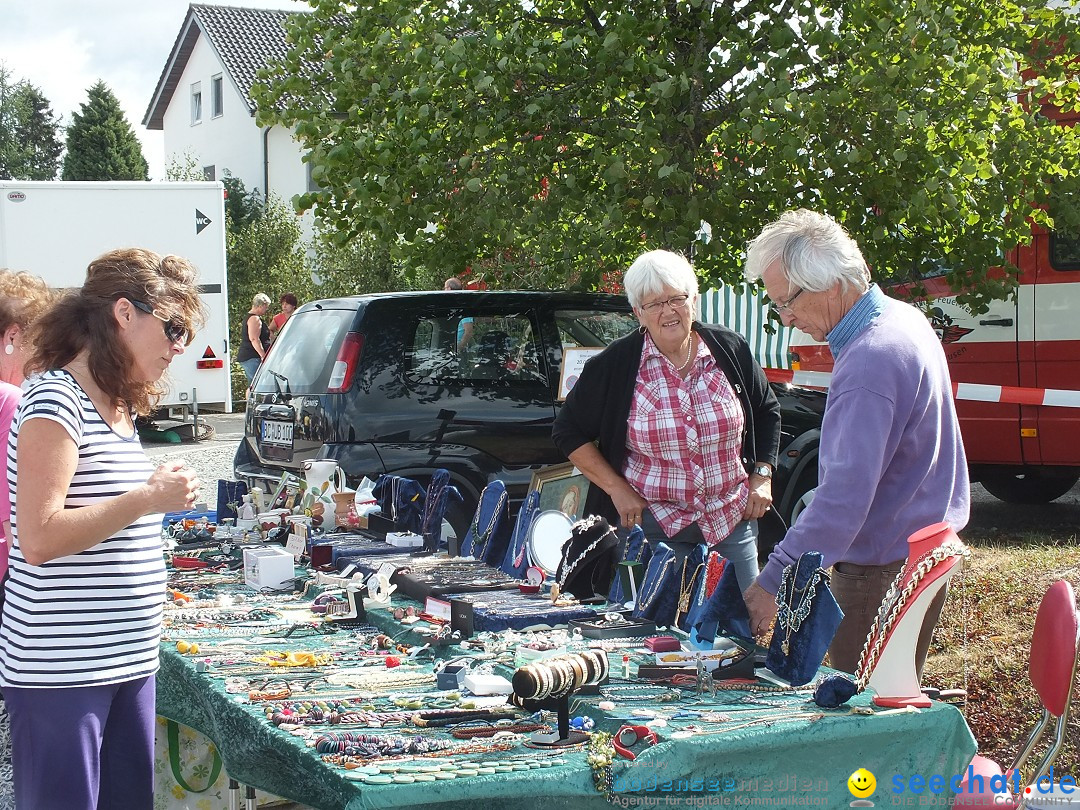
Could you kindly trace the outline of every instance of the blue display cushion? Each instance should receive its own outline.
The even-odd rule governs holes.
[[[217,524],[217,510],[207,510],[203,511],[191,510],[183,510],[185,511],[169,512],[165,513],[162,524],[166,528],[171,524],[179,521],[183,519],[193,519],[198,520],[205,517],[209,523]]]

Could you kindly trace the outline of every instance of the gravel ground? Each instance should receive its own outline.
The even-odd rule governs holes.
[[[243,437],[244,413],[229,414],[205,414],[202,418],[215,427],[215,435],[212,439],[197,443],[176,444],[143,442],[144,447],[151,458],[159,462],[175,459],[183,459],[196,471],[203,484],[202,497],[210,509],[217,509],[217,492],[216,483],[217,479],[234,480],[233,461],[236,450]],[[163,423],[162,428],[169,427]]]

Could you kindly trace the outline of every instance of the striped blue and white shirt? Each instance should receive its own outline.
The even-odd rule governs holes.
[[[36,566],[27,564],[20,549],[16,484],[16,451],[19,428],[33,418],[45,418],[61,424],[78,446],[78,463],[65,500],[65,509],[76,509],[116,497],[146,482],[154,470],[136,435],[121,436],[107,425],[77,381],[65,371],[50,371],[36,378],[22,397],[9,437],[7,470],[12,509],[13,542],[0,637],[0,685],[19,687],[65,687],[110,684],[144,677],[156,673],[165,584],[165,572],[160,538],[161,514],[149,514],[90,549]]]

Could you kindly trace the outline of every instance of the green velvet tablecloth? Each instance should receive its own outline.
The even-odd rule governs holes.
[[[622,806],[734,806],[754,804],[778,807],[847,808],[853,799],[846,779],[861,767],[876,775],[878,789],[870,798],[879,806],[892,803],[891,786],[893,775],[950,776],[964,769],[977,748],[960,712],[952,706],[937,704],[920,712],[873,715],[829,714],[814,720],[786,720],[683,739],[665,739],[657,746],[644,750],[635,762],[615,760],[616,802]],[[579,808],[611,806],[597,790],[583,750],[565,752],[565,766],[429,783],[368,785],[345,778],[345,770],[326,764],[300,739],[270,725],[259,707],[245,704],[223,690],[221,682],[196,671],[189,658],[179,655],[173,645],[162,644],[157,713],[202,731],[217,744],[228,774],[239,781],[322,810],[357,810],[363,808],[434,807],[475,809],[477,802],[494,803],[501,808]],[[764,713],[783,715],[767,705],[772,701],[800,712],[815,710],[801,698],[766,695],[754,698]],[[727,692],[694,709],[745,711],[739,694]],[[620,721],[608,718],[599,727],[612,732]],[[870,705],[866,695],[854,697],[850,705]],[[664,739],[676,726],[657,730]],[[677,704],[669,703],[657,708],[672,710]]]

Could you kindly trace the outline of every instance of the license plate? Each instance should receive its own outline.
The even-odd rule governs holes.
[[[294,426],[292,422],[273,421],[264,419],[261,425],[261,444],[279,447],[286,447],[291,448],[293,444],[293,430]]]

